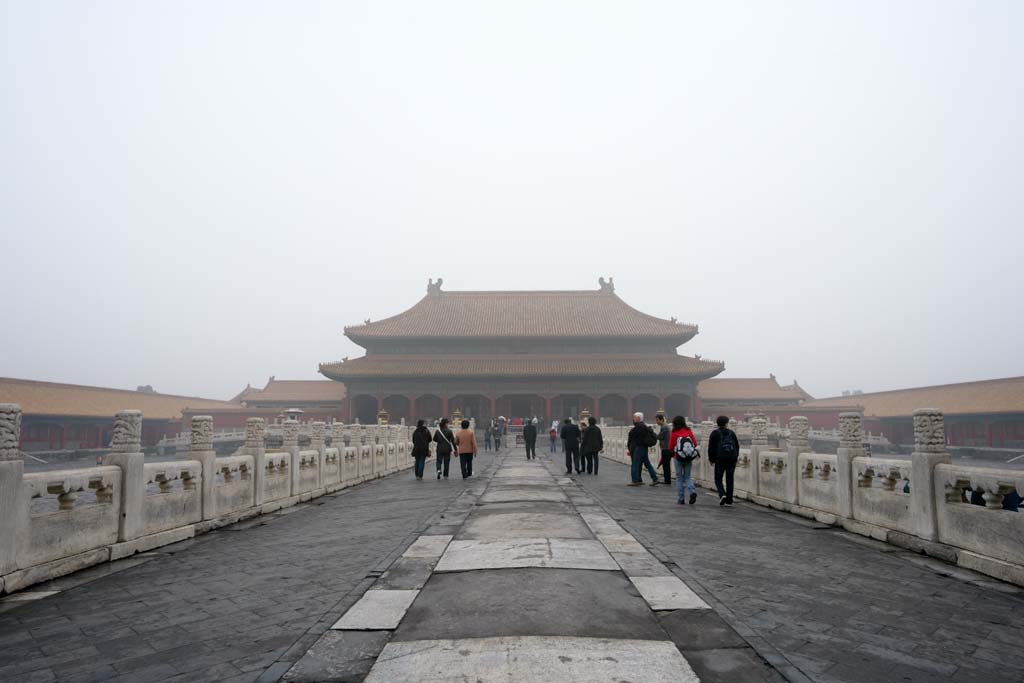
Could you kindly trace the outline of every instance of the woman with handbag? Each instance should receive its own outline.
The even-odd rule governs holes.
[[[439,481],[442,477],[442,470],[445,480],[449,475],[449,467],[452,453],[454,450],[454,435],[452,431],[448,426],[449,420],[444,417],[440,422],[438,428],[433,437],[433,441],[436,443],[437,469],[437,478]]]

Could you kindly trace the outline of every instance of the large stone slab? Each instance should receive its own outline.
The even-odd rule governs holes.
[[[332,627],[332,629],[351,630],[392,630],[397,628],[409,607],[419,594],[419,590],[368,590]]]
[[[391,631],[339,631],[329,630],[300,658],[284,676],[282,680],[292,683],[321,683],[327,681],[348,681],[361,680],[370,670],[391,635]]]
[[[649,552],[644,550],[640,552],[611,552],[612,557],[616,560],[626,575],[633,577],[673,576],[667,567]]]
[[[618,683],[641,680],[645,683],[698,683],[699,679],[682,655],[670,641],[628,640],[541,636],[518,636],[471,639],[394,642],[388,644],[365,680],[369,683],[448,681],[472,681],[479,683],[518,681],[561,683]]]
[[[503,503],[523,501],[558,502],[568,502],[567,497],[556,487],[539,487],[531,489],[526,486],[491,488],[479,499],[481,504]]]
[[[624,532],[623,533],[605,534],[597,534],[598,539],[610,552],[623,553],[641,553],[646,551],[643,545],[638,542],[631,534]]]
[[[443,553],[448,544],[453,538],[451,535],[422,535],[403,553],[403,557],[410,558],[439,558]]]
[[[653,610],[698,609],[711,609],[708,605],[677,577],[673,576],[635,577],[631,575],[630,579]]]
[[[436,572],[532,567],[543,567],[573,569],[587,569],[615,571],[619,569],[618,565],[599,541],[593,540],[546,538],[521,538],[515,539],[480,540],[453,540],[435,568]]]
[[[485,636],[539,635],[663,640],[666,636],[655,614],[636,594],[631,583],[619,572],[526,568],[435,574],[409,610],[392,640],[452,639]]]
[[[457,537],[461,540],[476,539],[547,538],[593,539],[593,535],[583,521],[568,505],[564,506],[550,503],[510,503],[485,506],[477,509],[467,520]]]

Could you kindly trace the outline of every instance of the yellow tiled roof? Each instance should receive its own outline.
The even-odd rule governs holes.
[[[571,375],[594,376],[660,376],[708,377],[723,371],[723,363],[674,354],[584,354],[562,355],[557,354],[447,355],[406,355],[376,354],[342,362],[321,364],[320,370],[325,376],[340,380],[361,377],[556,377]]]
[[[811,398],[806,392],[795,383],[785,387],[779,385],[776,379],[773,375],[767,378],[715,378],[702,381],[698,386],[698,393],[702,400],[709,401],[721,400],[776,401],[798,401]]]
[[[1024,377],[1007,378],[933,386],[817,399],[809,401],[804,404],[816,408],[834,407],[838,408],[863,406],[865,416],[878,417],[895,417],[910,416],[917,408],[936,408],[947,414],[975,414],[1018,413],[1024,412]]]
[[[223,407],[233,405],[227,401],[127,390],[9,378],[0,378],[0,402],[20,404],[25,415],[32,415],[96,417],[112,417],[119,411],[125,409],[137,409],[142,411],[144,418],[168,420],[180,419],[183,408]]]
[[[353,341],[400,337],[453,337],[457,338],[544,337],[635,337],[677,339],[680,345],[697,334],[697,327],[654,317],[632,308],[610,290],[586,291],[443,291],[429,293],[411,308],[402,313],[382,320],[345,328],[345,332]]]
[[[251,403],[268,402],[327,402],[343,400],[346,394],[344,385],[336,381],[324,380],[278,380],[272,377],[263,389],[248,387],[235,397],[234,401],[243,401]]]

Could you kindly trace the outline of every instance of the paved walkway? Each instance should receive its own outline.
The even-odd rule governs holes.
[[[713,492],[701,490],[696,506],[675,505],[675,486],[627,488],[628,467],[604,460],[598,477],[583,475],[574,478],[627,529],[679,575],[762,654],[790,679],[856,683],[939,681],[1024,681],[1024,590],[954,566],[789,514],[738,501],[733,508],[720,508]]]
[[[668,487],[627,487],[627,468],[604,460],[599,476],[564,476],[560,453],[528,463],[520,449],[479,457],[473,479],[417,482],[406,472],[127,560],[94,568],[43,586],[0,603],[0,681],[290,681],[499,680],[846,681],[1024,681],[1024,597],[1018,589],[939,562],[796,517],[739,502],[733,509],[719,508],[705,491],[695,506],[677,506]]]
[[[526,461],[522,455],[503,455],[493,475],[470,486],[447,512],[445,524],[428,528],[357,603],[353,605],[284,677],[292,682],[367,680],[372,683],[407,681],[577,681],[591,683],[635,680],[683,683],[702,681],[778,681],[783,680],[709,606],[568,478],[560,475],[549,460]]]
[[[229,681],[235,683],[278,679],[371,583],[407,545],[467,487],[457,474],[451,479],[414,481],[411,471],[368,483],[272,514],[262,516],[141,556],[92,568],[59,580],[33,587],[22,598],[63,591],[28,604],[0,601],[0,682],[97,681],[120,683]],[[486,454],[477,463],[485,472],[494,460]]]

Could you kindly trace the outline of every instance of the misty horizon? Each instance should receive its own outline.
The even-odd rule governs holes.
[[[1024,327],[1013,307],[1024,288],[1024,209],[1018,167],[1023,150],[1020,28],[1023,10],[1018,3],[698,4],[647,3],[625,10],[614,4],[320,3],[259,7],[233,2],[155,5],[0,2],[0,72],[4,80],[0,202],[6,260],[0,314],[6,322],[0,376],[228,399],[273,377],[318,380],[317,364],[364,353],[341,333],[345,326],[397,315],[422,298],[429,278],[444,278],[444,290],[597,290],[598,277],[614,277],[617,295],[640,312],[699,325],[700,333],[677,351],[726,362],[723,377],[775,377],[820,397],[1024,375],[1019,349]]]

